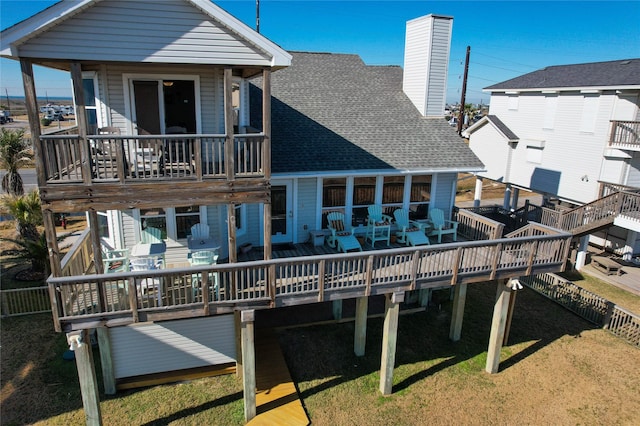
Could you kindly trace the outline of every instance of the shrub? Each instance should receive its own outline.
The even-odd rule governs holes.
[[[51,120],[46,118],[42,118],[41,121],[41,125],[44,126],[49,126],[51,124]]]

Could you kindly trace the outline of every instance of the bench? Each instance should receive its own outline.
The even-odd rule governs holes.
[[[593,256],[591,260],[595,267],[599,268],[608,275],[616,274],[621,276],[622,270],[622,265],[609,258],[600,256]]]

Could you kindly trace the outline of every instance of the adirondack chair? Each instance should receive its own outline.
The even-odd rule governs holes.
[[[399,229],[396,233],[397,241],[404,244],[413,246],[430,244],[428,237],[427,237],[419,224],[413,221],[409,220],[409,215],[407,209],[396,209],[394,213],[395,222]]]
[[[368,208],[367,228],[366,239],[370,241],[372,246],[373,247],[377,241],[386,241],[387,246],[390,246],[390,227],[392,220],[391,216],[383,214],[381,205],[370,205]]]
[[[148,243],[150,244],[163,242],[161,229],[148,226],[142,232],[141,237],[143,243]]]
[[[218,255],[214,251],[206,250],[194,251],[189,259],[189,261],[192,266],[207,265],[217,264]],[[208,273],[209,290],[215,292],[215,300],[219,300],[218,273]],[[191,280],[194,299],[196,298],[200,290],[201,284],[201,273],[192,274]]]
[[[161,278],[148,278],[136,279],[140,299],[148,302],[157,300],[157,306],[162,306],[162,292],[163,282]],[[130,262],[132,271],[141,271],[159,269],[162,265],[155,257],[140,257],[138,258],[132,258]]]
[[[97,140],[92,140],[92,152],[94,159],[94,173],[96,178],[113,178],[117,177],[117,157],[118,149],[122,149],[119,145],[119,141],[116,139],[101,139]],[[116,127],[103,127],[97,129],[97,135],[120,135],[120,129]]]
[[[103,246],[102,249],[102,253],[103,269],[104,273],[108,273],[123,272],[129,271],[129,249],[108,249]]]
[[[444,219],[444,213],[442,209],[433,208],[429,214],[429,218],[433,227],[427,234],[429,236],[438,236],[438,243],[441,243],[443,234],[451,234],[454,242],[457,240],[457,232],[458,222]]]
[[[347,230],[345,223],[345,218],[343,213],[339,212],[330,212],[327,216],[328,224],[328,228],[331,232],[331,235],[327,237],[327,242],[330,247],[335,248],[346,253],[351,250],[355,250],[362,251],[362,248],[356,237],[353,234],[354,229]]]
[[[195,239],[198,238],[209,238],[210,236],[209,231],[209,227],[207,224],[203,223],[198,223],[194,225],[193,225],[190,230],[191,234],[191,237]]]

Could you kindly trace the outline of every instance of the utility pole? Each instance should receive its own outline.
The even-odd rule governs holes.
[[[260,13],[259,8],[260,4],[260,0],[256,0],[256,32],[259,33],[260,33]]]
[[[468,72],[470,52],[470,46],[467,46],[465,65],[464,73],[462,90],[461,99],[461,106],[459,114],[457,130],[459,135],[461,135],[463,122],[465,105],[466,97],[466,91]]]
[[[5,88],[5,92],[6,96],[7,104],[8,111],[11,111],[10,99],[9,97],[7,88]]]

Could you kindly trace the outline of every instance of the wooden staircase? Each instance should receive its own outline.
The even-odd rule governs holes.
[[[634,221],[640,222],[640,194],[631,192],[621,191],[613,193],[589,203],[572,209],[563,211],[542,207],[540,222],[545,225],[570,232],[575,236],[582,236],[593,232],[601,228],[612,225],[615,219],[620,216],[624,216]]]

